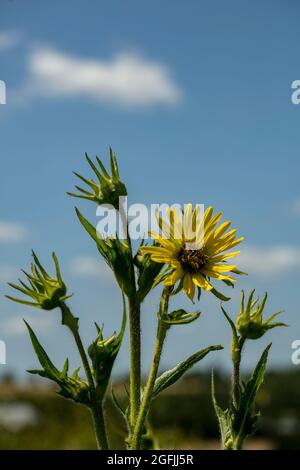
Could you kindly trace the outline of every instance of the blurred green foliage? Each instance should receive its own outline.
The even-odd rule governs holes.
[[[10,379],[3,377],[0,386],[0,449],[96,449],[89,412],[83,407],[76,405],[59,397],[47,382],[31,382],[21,386]],[[166,449],[193,449],[218,448],[218,429],[210,395],[210,374],[198,374],[189,376],[161,394],[154,402],[151,417],[151,424],[158,436],[160,447]],[[249,441],[249,447],[256,448],[289,449],[300,449],[300,370],[269,372],[258,396],[258,403],[262,416],[255,438]],[[106,409],[111,417],[109,425],[109,433],[112,446],[116,449],[121,449],[122,435],[125,430],[122,420],[108,396],[106,403]],[[225,405],[229,391],[229,378],[216,372],[216,383],[217,397],[221,405]],[[125,380],[114,384],[115,393],[121,402],[126,402]]]

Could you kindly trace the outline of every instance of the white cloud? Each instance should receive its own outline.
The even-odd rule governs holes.
[[[28,230],[22,225],[18,223],[14,223],[10,222],[0,221],[0,243],[12,243],[21,241],[25,239],[28,233]]]
[[[103,281],[109,281],[113,280],[113,275],[110,269],[104,261],[98,258],[98,259],[88,256],[78,256],[71,261],[71,271],[75,276],[83,278],[97,279]]]
[[[5,50],[10,49],[14,47],[19,43],[20,39],[20,35],[18,32],[14,31],[0,31],[0,50]]]
[[[181,99],[181,93],[178,87],[171,78],[168,68],[162,64],[148,60],[141,56],[133,53],[121,53],[110,59],[104,60],[98,59],[85,59],[71,56],[50,48],[39,47],[32,50],[29,56],[28,64],[29,74],[27,82],[21,93],[25,99],[40,96],[48,97],[57,96],[80,96],[87,97],[97,102],[111,103],[123,106],[147,106],[159,104],[174,105]]]
[[[9,336],[20,336],[27,335],[27,329],[21,317],[12,317],[5,320],[1,321],[0,326],[0,330],[2,335]],[[34,330],[38,330],[42,332],[47,332],[47,333],[55,328],[57,318],[52,317],[48,315],[42,316],[42,311],[37,311],[37,315],[26,316],[26,320]]]
[[[296,216],[300,217],[300,197],[295,201],[294,202],[292,206],[292,211]]]
[[[254,274],[262,278],[273,278],[280,277],[296,269],[300,269],[300,249],[295,247],[287,246],[259,247],[249,246],[245,246],[239,256],[239,267],[250,274]]]

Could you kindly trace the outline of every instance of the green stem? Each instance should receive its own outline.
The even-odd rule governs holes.
[[[134,279],[133,294],[128,298],[129,306],[129,324],[130,346],[130,428],[133,429],[140,409],[141,389],[141,332],[140,309],[140,303],[137,299],[135,276],[135,270],[134,266],[132,245],[126,218],[124,220],[124,215],[121,211],[121,217],[123,226],[126,230],[127,243],[131,253],[131,279]]]
[[[130,344],[130,425],[132,430],[134,426],[139,412],[140,405],[141,385],[141,337],[140,314],[140,304],[133,298],[129,300],[129,322]]]
[[[232,380],[232,397],[234,406],[237,408],[239,404],[240,392],[239,388],[240,380],[240,371],[241,355],[244,343],[244,339],[240,337],[234,345],[233,343],[232,359],[233,363]]]
[[[242,433],[240,433],[235,441],[234,446],[234,450],[242,450],[243,448],[244,439],[242,435]]]
[[[80,336],[78,330],[74,330],[76,331],[72,331],[82,362],[89,385],[91,390],[93,391],[95,390],[95,386],[91,370],[85,350]]]
[[[233,404],[237,410],[240,404],[240,367],[242,351],[245,341],[245,339],[240,337],[233,343],[232,352],[233,369],[232,376],[232,396]],[[244,437],[243,436],[242,427],[239,433],[236,438],[233,446],[234,450],[241,450],[243,446]]]
[[[95,432],[98,449],[104,450],[108,450],[109,448],[108,439],[107,439],[105,423],[103,413],[103,407],[102,402],[97,405],[97,403],[93,404],[94,405],[90,407],[94,423]]]
[[[141,447],[141,440],[145,422],[151,401],[154,386],[157,375],[164,343],[168,326],[163,320],[163,318],[167,313],[168,309],[169,297],[172,289],[169,287],[165,287],[162,294],[160,305],[159,317],[155,347],[150,370],[141,405],[137,420],[134,429],[131,444],[131,448],[138,451]]]
[[[78,324],[78,320],[74,317],[69,308],[65,303],[62,303],[60,307],[62,312],[63,322],[70,330],[74,338],[85,372],[90,389],[91,401],[90,409],[93,417],[96,440],[98,448],[104,450],[109,449],[108,442],[103,414],[103,409],[102,400],[100,404],[95,395],[95,384],[89,362],[79,333]]]

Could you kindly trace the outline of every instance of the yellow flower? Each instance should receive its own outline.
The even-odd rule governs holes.
[[[225,261],[241,253],[237,251],[225,253],[241,242],[244,237],[236,238],[236,230],[228,230],[232,222],[227,221],[217,226],[222,216],[220,211],[213,216],[213,207],[208,207],[203,215],[198,204],[193,210],[192,204],[186,204],[182,217],[174,207],[167,210],[168,222],[159,215],[158,222],[162,235],[150,231],[150,235],[155,241],[157,246],[144,246],[139,249],[145,254],[149,254],[154,262],[167,264],[167,268],[157,277],[156,284],[163,280],[165,285],[172,286],[180,281],[179,288],[183,288],[188,297],[193,301],[197,286],[199,296],[202,289],[221,295],[216,291],[211,283],[211,278],[223,281],[230,286],[235,280],[229,273],[242,274],[235,265],[230,265]]]

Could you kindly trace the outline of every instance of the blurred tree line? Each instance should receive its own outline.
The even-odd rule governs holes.
[[[84,408],[65,401],[55,394],[55,389],[45,381],[31,381],[21,385],[9,376],[2,376],[0,383],[0,449],[96,449],[89,414]],[[218,430],[210,395],[210,373],[190,375],[163,393],[155,400],[150,418],[151,425],[162,449],[219,449]],[[267,374],[265,382],[259,394],[257,405],[262,414],[261,420],[255,436],[248,444],[248,448],[271,449],[300,449],[300,374],[296,369],[287,371],[272,371]],[[122,433],[125,429],[121,418],[108,395],[106,403],[111,444],[116,449],[120,449]],[[221,373],[215,373],[217,394],[220,403],[225,405],[229,390],[229,378]],[[125,379],[114,383],[114,390],[120,402],[126,405],[126,385],[129,381]]]

